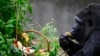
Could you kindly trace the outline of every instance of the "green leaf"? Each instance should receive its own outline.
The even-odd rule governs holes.
[[[7,39],[7,43],[11,45],[13,41],[13,39]]]
[[[16,23],[16,19],[11,19],[7,21],[7,24],[15,24]]]
[[[3,44],[2,47],[2,49],[7,49],[7,45]]]
[[[30,4],[29,3],[28,8],[29,12],[32,13],[32,5]]]
[[[4,24],[3,20],[0,20],[0,28],[3,28],[4,26]]]
[[[51,54],[48,56],[57,56],[57,48],[55,46],[49,53]]]
[[[6,33],[9,34],[14,33],[12,32],[16,29],[12,28],[15,27],[11,24],[9,24],[5,26]]]
[[[9,28],[11,28],[15,26],[13,24],[9,24],[4,27]]]

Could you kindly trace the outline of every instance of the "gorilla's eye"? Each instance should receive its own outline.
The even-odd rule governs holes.
[[[80,26],[81,22],[80,21],[76,20],[76,21]]]
[[[93,21],[89,19],[88,18],[87,22],[90,27],[93,26]]]

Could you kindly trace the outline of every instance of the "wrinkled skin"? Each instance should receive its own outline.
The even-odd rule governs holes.
[[[89,4],[89,5],[78,13],[76,14],[75,19],[76,23],[75,26],[73,26],[71,33],[73,37],[71,38],[76,40],[80,43],[78,44],[77,44],[72,41],[71,40],[70,38],[69,40],[69,36],[62,34],[59,39],[60,46],[61,46],[64,51],[68,51],[66,50],[70,49],[68,52],[69,56],[100,56],[99,52],[100,54],[100,5],[98,4]]]

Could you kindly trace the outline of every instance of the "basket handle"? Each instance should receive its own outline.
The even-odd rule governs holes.
[[[26,31],[23,31],[26,33],[33,32],[41,36],[42,36],[42,37],[46,43],[47,45],[47,51],[50,51],[50,43],[46,36],[42,33],[40,31],[34,30],[30,30]]]

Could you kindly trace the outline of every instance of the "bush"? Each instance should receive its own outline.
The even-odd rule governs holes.
[[[19,35],[22,31],[22,20],[27,19],[28,19],[26,15],[26,10],[28,9],[31,14],[32,12],[31,5],[29,4],[29,0],[0,0],[0,56],[14,56],[12,55],[17,56],[22,56],[23,55],[20,50],[19,50],[15,47],[13,45],[13,40],[15,39],[19,39],[20,37],[20,35]]]

